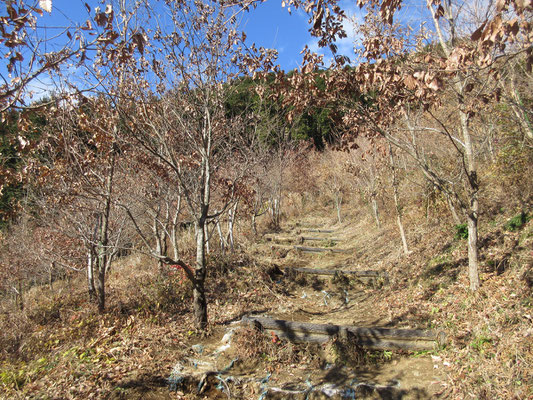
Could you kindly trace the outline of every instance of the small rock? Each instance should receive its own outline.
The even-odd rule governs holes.
[[[231,340],[233,336],[235,330],[231,329],[224,335],[221,341],[224,345],[225,344],[231,343]]]
[[[198,354],[202,354],[204,350],[204,346],[200,344],[196,344],[191,347],[193,351],[194,351]]]

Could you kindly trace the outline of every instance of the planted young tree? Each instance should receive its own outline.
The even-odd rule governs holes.
[[[96,292],[99,311],[103,312],[105,308],[105,285],[106,275],[119,248],[119,243],[125,220],[114,207],[114,180],[121,155],[116,140],[117,114],[102,97],[90,100],[84,99],[84,104],[75,108],[60,105],[49,110],[48,123],[44,129],[41,139],[28,161],[34,197],[33,202],[34,206],[41,207],[42,220],[48,223],[52,231],[60,230],[65,235],[76,239],[85,244],[88,256],[88,271],[89,293],[92,294],[93,268],[96,276]]]
[[[404,226],[402,218],[403,214],[403,211],[399,196],[399,182],[400,176],[398,164],[396,155],[391,145],[389,143],[389,167],[391,172],[392,178],[392,184],[394,204],[396,212],[397,223],[400,233],[404,254],[409,254],[409,250],[405,233]]]
[[[374,150],[376,150],[368,140],[361,138],[357,141],[357,145],[353,145],[347,152],[347,159],[345,167],[346,171],[351,175],[352,185],[356,191],[360,193],[362,198],[370,207],[372,216],[379,230],[381,227],[381,223],[379,201],[380,194],[383,188],[383,170],[384,164],[383,155]]]
[[[253,60],[271,62],[273,55],[260,49],[255,53],[245,55],[244,36],[239,33],[236,17],[244,8],[234,5],[226,5],[214,2],[159,3],[153,6],[151,23],[155,24],[153,38],[145,34],[136,41],[142,54],[139,59],[123,62],[119,66],[124,72],[123,84],[128,88],[128,96],[114,97],[116,108],[121,114],[127,134],[121,139],[137,148],[169,171],[194,223],[196,240],[196,260],[192,271],[182,260],[164,256],[155,249],[139,224],[135,224],[136,216],[128,209],[128,213],[145,245],[152,250],[152,255],[168,264],[181,265],[193,285],[195,322],[199,330],[207,326],[207,300],[205,295],[207,227],[208,222],[217,218],[235,204],[233,195],[238,177],[224,174],[224,166],[239,154],[240,137],[247,126],[242,116],[227,115],[225,108],[226,100],[232,89],[232,80],[247,67],[254,68]],[[157,16],[163,12],[172,23],[157,24]],[[217,195],[212,191],[217,187]]]

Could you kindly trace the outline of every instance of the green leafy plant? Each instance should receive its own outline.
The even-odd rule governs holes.
[[[470,346],[481,353],[483,352],[486,345],[492,343],[492,338],[489,337],[484,335],[481,335],[476,338],[470,343]]]
[[[520,214],[508,220],[504,226],[505,229],[513,232],[518,230],[522,228],[531,218],[532,217],[523,211]]]
[[[454,238],[458,240],[467,239],[468,237],[468,231],[467,224],[459,224],[454,226],[454,228],[456,232]]]
[[[327,248],[335,247],[337,243],[333,240],[327,239],[323,241],[322,240],[321,245],[322,247]]]

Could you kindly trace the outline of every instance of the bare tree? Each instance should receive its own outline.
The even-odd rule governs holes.
[[[344,121],[352,133],[373,137],[380,136],[412,157],[428,180],[449,199],[450,203],[464,211],[467,218],[469,235],[468,244],[470,288],[475,291],[479,286],[477,234],[479,213],[479,184],[477,164],[478,137],[473,133],[472,124],[477,112],[498,101],[500,94],[496,88],[502,64],[525,54],[525,63],[530,70],[533,59],[530,17],[532,9],[531,4],[518,1],[485,3],[483,12],[475,12],[480,17],[477,24],[470,14],[473,10],[468,3],[436,0],[427,2],[427,14],[421,14],[420,28],[411,36],[408,27],[394,23],[394,18],[404,3],[374,0],[358,2],[365,7],[365,23],[359,27],[363,37],[360,52],[360,64],[352,69],[338,68],[326,77],[328,99],[344,100]],[[451,149],[458,163],[455,176],[435,167],[414,138],[423,131],[448,142],[439,150]],[[307,53],[301,76],[292,79],[293,87],[285,91],[286,101],[294,106],[295,112],[305,106],[306,100],[301,89],[308,88],[313,77],[310,73],[319,63],[320,59]],[[328,20],[334,17],[319,14],[319,10],[314,12],[318,30],[325,34]],[[397,124],[406,114],[407,135],[400,135]],[[428,123],[421,126],[413,124],[413,116],[421,114]],[[430,32],[423,27],[426,22],[433,22],[434,29]],[[346,59],[338,56],[336,67],[342,67]],[[436,40],[432,43],[426,40],[432,37]],[[342,15],[337,9],[335,16]]]
[[[205,283],[207,263],[208,222],[217,218],[235,204],[233,195],[238,177],[224,175],[222,167],[239,154],[238,139],[246,125],[240,116],[228,116],[224,108],[225,100],[232,89],[232,82],[242,70],[238,66],[253,68],[252,59],[272,60],[273,54],[261,49],[254,53],[245,53],[244,36],[238,33],[237,15],[245,8],[234,5],[224,5],[217,2],[187,2],[178,4],[166,3],[164,13],[172,24],[159,22],[157,17],[162,11],[158,8],[150,11],[155,25],[153,38],[145,41],[145,35],[137,41],[147,44],[139,60],[124,63],[120,66],[126,77],[123,82],[129,88],[128,96],[114,98],[128,133],[124,138],[169,170],[185,205],[194,222],[196,239],[196,259],[194,269],[190,270],[182,260],[164,257],[155,250],[151,254],[167,263],[182,266],[193,284],[195,321],[198,328],[203,329],[207,324],[207,301],[205,293]],[[136,223],[137,230],[147,248],[153,247],[140,225]],[[129,217],[135,222],[135,215],[128,209]],[[214,207],[215,195],[221,201]]]
[[[120,154],[116,141],[117,113],[108,107],[108,103],[102,98],[91,99],[83,99],[83,105],[76,108],[67,105],[49,109],[49,122],[45,127],[40,141],[27,163],[32,166],[29,170],[34,188],[35,204],[42,206],[42,212],[52,231],[61,230],[65,235],[76,238],[86,245],[89,292],[92,296],[93,286],[93,267],[96,273],[96,291],[99,311],[103,312],[105,308],[105,280],[111,264],[120,246],[120,240],[124,225],[124,219],[114,207],[114,185]]]

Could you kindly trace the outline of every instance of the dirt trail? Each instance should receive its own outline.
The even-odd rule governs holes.
[[[228,326],[226,330],[222,330],[208,342],[196,347],[201,353],[191,352],[193,361],[189,361],[189,366],[181,364],[175,372],[178,380],[189,374],[191,388],[205,386],[204,396],[211,399],[225,393],[221,398],[231,397],[256,399],[277,398],[281,399],[348,398],[413,399],[435,398],[441,390],[444,379],[440,357],[426,353],[415,355],[384,351],[361,356],[358,349],[329,344],[310,347],[309,352],[319,354],[322,362],[302,362],[269,370],[268,362],[248,363],[237,360],[235,356],[236,351],[230,337],[235,330],[236,326]],[[316,224],[312,226],[293,226],[278,234],[286,243],[286,238],[295,238],[295,242],[301,241],[301,236],[318,238],[322,240],[309,240],[309,246],[342,249],[347,252],[304,253],[295,249],[293,244],[275,244],[275,238],[271,238],[256,249],[277,273],[273,277],[275,294],[278,300],[267,311],[254,315],[292,321],[367,327],[420,328],[413,322],[393,319],[383,311],[383,307],[376,307],[376,293],[380,290],[391,290],[381,279],[340,278],[288,273],[292,267],[357,270],[369,269],[369,264],[361,265],[356,262],[357,251],[350,243],[357,243],[353,234],[348,234],[341,229]],[[334,232],[308,232],[307,228],[330,229]],[[330,242],[329,236],[340,240]],[[212,385],[207,384],[211,375]]]

